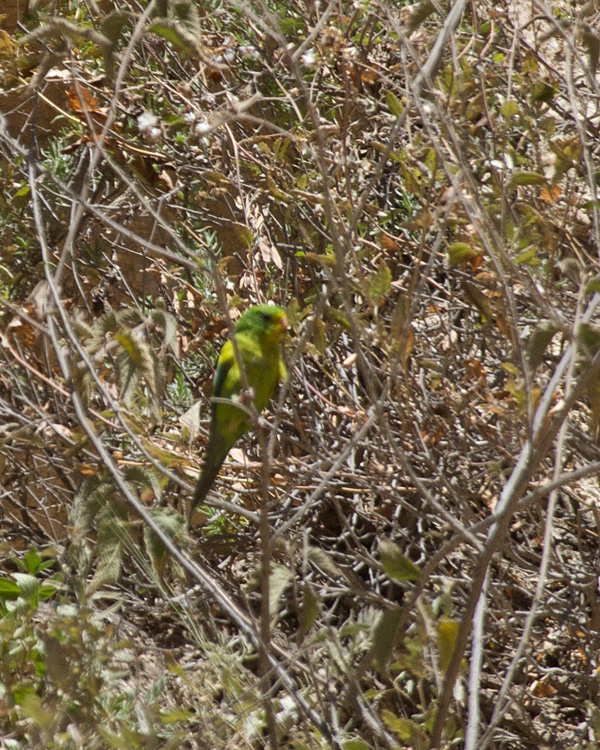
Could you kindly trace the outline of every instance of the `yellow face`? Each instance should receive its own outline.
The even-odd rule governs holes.
[[[271,316],[268,331],[268,337],[274,341],[279,342],[288,328],[288,322],[285,313],[281,310],[276,308],[277,311]]]
[[[288,321],[284,310],[278,306],[270,305],[257,305],[248,309],[241,317],[236,326],[236,333],[248,331],[259,337],[264,341],[271,343],[277,343],[280,341],[288,327]]]

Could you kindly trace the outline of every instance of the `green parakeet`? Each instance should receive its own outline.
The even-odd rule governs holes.
[[[247,385],[251,390],[255,407],[258,413],[265,408],[275,391],[277,384],[286,377],[286,369],[280,355],[280,342],[288,324],[284,309],[273,305],[258,305],[250,308],[241,316],[235,327],[235,339],[244,368]],[[196,486],[188,516],[189,518],[196,506],[203,501],[211,487],[227,454],[234,444],[251,427],[251,420],[246,409],[234,405],[244,390],[242,379],[232,340],[224,344],[218,359],[213,384],[213,396],[219,399],[231,399],[233,404],[213,403],[210,433],[202,471]]]

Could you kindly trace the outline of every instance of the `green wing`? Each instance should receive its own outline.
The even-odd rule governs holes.
[[[189,513],[204,499],[215,479],[223,462],[232,446],[249,428],[251,423],[247,411],[235,405],[235,398],[242,392],[242,380],[232,341],[227,341],[223,347],[217,363],[213,384],[213,396],[219,398],[231,399],[232,403],[213,403],[210,434],[201,475],[196,486]],[[287,324],[284,312],[279,308],[256,306],[243,315],[236,329],[236,343],[243,363],[247,383],[254,393],[254,403],[258,412],[262,411],[272,397],[278,382],[285,378],[286,370],[279,353],[279,342]]]
[[[223,397],[223,386],[226,380],[227,376],[235,362],[235,358],[232,344],[229,340],[224,346],[218,359],[213,382],[213,395],[217,397]]]

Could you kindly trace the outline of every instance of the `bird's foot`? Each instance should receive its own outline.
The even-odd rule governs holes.
[[[243,406],[248,406],[253,403],[254,397],[254,392],[253,388],[249,387],[240,392],[237,401]]]

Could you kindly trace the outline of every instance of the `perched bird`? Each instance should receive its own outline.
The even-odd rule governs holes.
[[[280,342],[288,324],[285,312],[282,308],[272,305],[257,305],[248,309],[240,318],[235,327],[234,336],[245,374],[245,383],[241,373],[232,339],[225,343],[218,359],[213,384],[213,396],[218,400],[212,404],[212,418],[209,439],[206,450],[202,472],[198,480],[188,514],[188,519],[197,505],[203,501],[211,487],[229,451],[237,440],[250,428],[252,422],[247,408],[251,397],[258,413],[264,409],[273,395],[277,385],[286,377],[286,369],[280,355]],[[232,403],[223,403],[220,399],[230,399]],[[244,391],[244,385],[248,386],[248,391]]]

